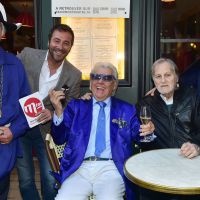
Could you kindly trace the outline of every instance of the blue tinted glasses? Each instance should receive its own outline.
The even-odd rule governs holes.
[[[111,82],[112,80],[116,80],[114,76],[112,75],[97,74],[95,74],[91,73],[90,75],[90,79],[93,80],[102,80],[107,82]]]

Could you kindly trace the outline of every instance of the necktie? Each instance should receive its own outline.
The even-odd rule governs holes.
[[[98,116],[97,126],[96,133],[95,150],[95,154],[98,158],[99,157],[101,153],[105,150],[106,146],[105,135],[105,113],[104,108],[106,105],[106,103],[104,102],[97,102],[97,103],[100,107],[99,113]]]

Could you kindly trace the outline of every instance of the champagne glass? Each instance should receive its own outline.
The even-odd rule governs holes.
[[[143,125],[144,124],[148,124],[151,120],[151,115],[150,106],[146,105],[142,105],[140,111],[140,119]],[[155,137],[154,133],[147,135],[143,137],[140,141],[141,142],[149,142],[153,141],[156,136]]]

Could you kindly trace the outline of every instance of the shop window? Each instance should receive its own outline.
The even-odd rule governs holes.
[[[160,35],[161,39],[161,56],[171,58],[178,66],[181,73],[187,70],[196,60],[200,59],[200,4],[200,0],[173,0],[175,1],[167,2],[161,1],[161,31]]]
[[[126,20],[122,18],[73,18],[61,17],[61,23],[67,24],[73,29],[75,36],[75,42],[69,55],[67,59],[78,68],[82,71],[82,79],[86,81],[89,80],[89,74],[92,68],[96,62],[111,62],[117,68],[119,76],[119,80],[121,80],[121,85],[125,84],[126,85],[130,84],[130,81],[127,75],[129,73],[130,65],[128,68],[128,60],[126,51],[128,48],[125,42],[125,37],[131,37],[125,34]]]

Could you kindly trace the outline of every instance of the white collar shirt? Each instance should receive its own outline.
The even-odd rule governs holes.
[[[161,94],[160,95],[161,97],[166,104],[167,105],[172,105],[173,103],[173,95],[172,97],[168,99],[164,96]]]
[[[57,70],[56,73],[51,76],[50,75],[50,70],[48,64],[47,58],[48,54],[48,51],[42,67],[41,69],[39,81],[39,93],[42,98],[43,99],[47,97],[48,95],[49,90],[55,88],[60,77],[63,66],[64,60]]]

